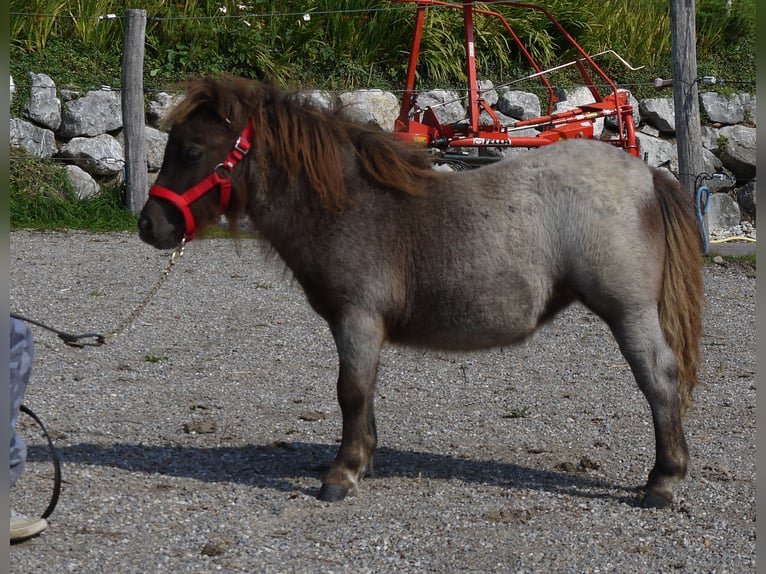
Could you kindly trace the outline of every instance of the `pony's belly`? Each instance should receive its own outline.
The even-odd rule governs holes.
[[[389,340],[395,343],[413,346],[437,348],[451,350],[474,350],[515,344],[525,339],[533,333],[537,326],[530,318],[506,317],[502,321],[500,316],[496,315],[492,317],[466,318],[462,321],[452,317],[447,321],[440,321],[433,317],[429,320],[410,322],[389,333]]]
[[[527,333],[510,335],[506,333],[490,336],[485,333],[468,334],[451,332],[447,333],[433,334],[429,336],[410,337],[406,335],[390,339],[394,343],[407,346],[440,349],[455,351],[471,351],[511,345],[521,342],[532,333]]]
[[[458,276],[453,272],[451,282],[431,284],[429,289],[422,289],[412,298],[408,314],[389,328],[389,340],[411,345],[460,350],[479,349],[513,344],[525,339],[536,330],[545,307],[545,298],[543,292],[533,292],[530,284],[522,279],[515,271],[489,276],[473,275],[467,279]]]

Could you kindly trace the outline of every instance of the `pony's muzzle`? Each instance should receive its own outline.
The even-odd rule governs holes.
[[[184,231],[182,222],[176,225],[168,215],[166,210],[159,202],[150,198],[144,206],[137,221],[137,225],[140,239],[145,242],[159,249],[169,249],[174,248],[179,245],[182,239]]]

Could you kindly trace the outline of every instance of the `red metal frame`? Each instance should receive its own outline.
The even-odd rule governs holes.
[[[394,132],[400,138],[443,150],[467,148],[498,147],[538,147],[568,138],[592,138],[595,119],[612,116],[617,120],[617,135],[607,141],[628,151],[631,155],[639,156],[639,147],[636,138],[633,117],[633,107],[629,102],[629,92],[618,87],[549,12],[539,5],[501,0],[485,0],[481,5],[501,5],[533,10],[542,12],[562,35],[581,55],[575,62],[586,86],[590,89],[595,102],[566,111],[553,114],[553,105],[559,101],[543,70],[539,66],[501,13],[476,6],[473,0],[462,0],[462,4],[441,0],[391,0],[416,4],[415,26],[400,114],[395,124]],[[535,71],[532,77],[539,77],[548,94],[547,114],[539,117],[504,125],[484,99],[477,80],[473,21],[474,13],[498,18]],[[463,15],[466,59],[468,122],[452,125],[443,125],[431,108],[422,109],[415,103],[417,92],[415,88],[416,68],[419,55],[426,9],[434,6],[462,10]],[[583,62],[612,90],[608,95],[601,95]],[[515,130],[532,127],[541,130],[538,136],[513,136]],[[485,111],[491,119],[491,125],[479,121],[481,111]]]

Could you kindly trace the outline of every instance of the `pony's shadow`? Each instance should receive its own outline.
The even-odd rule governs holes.
[[[79,444],[57,448],[63,464],[100,465],[146,474],[183,477],[210,482],[233,482],[287,492],[300,491],[312,496],[317,494],[320,481],[337,452],[337,445],[296,442],[280,442],[270,445],[254,445],[235,447],[154,446],[120,443],[113,445]],[[584,473],[551,471],[491,460],[475,460],[425,452],[379,447],[375,453],[375,478],[404,477],[421,480],[458,480],[468,483],[495,485],[511,489],[516,487],[594,499],[609,499],[632,506],[639,506],[638,489],[597,479]],[[295,479],[300,477],[316,478],[316,488],[304,488],[296,485]],[[30,447],[28,458],[33,459],[51,455],[44,447]]]

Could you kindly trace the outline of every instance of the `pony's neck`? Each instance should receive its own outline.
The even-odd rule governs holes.
[[[283,174],[276,178],[272,178],[268,191],[262,189],[258,196],[248,208],[247,213],[254,226],[261,235],[266,240],[285,258],[288,252],[294,251],[296,244],[310,242],[314,237],[318,238],[324,229],[331,224],[334,214],[321,206],[318,196],[301,181],[291,184],[287,182],[287,176]],[[285,181],[284,185],[276,185],[274,181]]]

